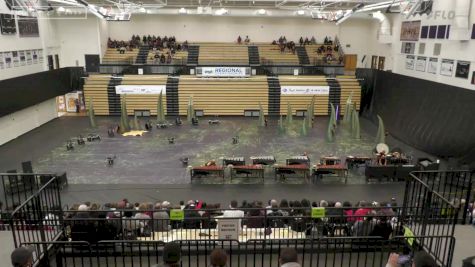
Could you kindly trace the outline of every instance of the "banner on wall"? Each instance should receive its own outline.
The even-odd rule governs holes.
[[[419,39],[421,26],[421,22],[420,20],[418,21],[406,21],[402,22],[401,28],[400,41],[418,41]]]
[[[442,59],[441,63],[440,74],[446,76],[452,76],[453,74],[454,64],[454,60],[446,59]]]
[[[20,63],[21,66],[25,66],[26,64],[26,56],[25,51],[19,51],[19,55]]]
[[[329,95],[330,86],[281,86],[281,94],[284,95]]]
[[[44,60],[43,55],[43,50],[41,49],[38,50],[38,54],[39,62],[42,63],[43,63]]]
[[[407,55],[406,58],[406,69],[413,70],[414,70],[415,64],[415,56],[411,55]]]
[[[32,50],[32,58],[33,64],[37,64],[38,62],[38,54],[37,50]]]
[[[18,51],[13,51],[11,52],[12,54],[13,67],[17,67],[20,66],[19,56]]]
[[[470,66],[470,62],[468,61],[457,61],[457,65],[456,70],[455,77],[461,78],[468,79],[469,75]]]
[[[436,74],[437,73],[438,65],[438,58],[430,58],[429,61],[427,70],[428,68],[428,73]]]
[[[33,62],[32,56],[32,52],[31,50],[27,50],[26,53],[26,60],[28,65],[31,65]]]
[[[78,92],[73,92],[65,95],[65,99],[66,111],[69,112],[77,112],[77,107],[79,103],[79,96]]]
[[[428,58],[424,57],[418,56],[416,62],[416,71],[426,72],[424,71],[426,71],[427,59]]]
[[[200,67],[196,68],[196,75],[202,77],[247,77],[251,76],[251,71],[249,67]]]
[[[116,93],[117,94],[156,94],[156,95],[161,93],[166,94],[166,85],[119,85],[115,87]]]
[[[5,68],[11,68],[12,66],[12,52],[4,52],[3,55],[4,56]]]

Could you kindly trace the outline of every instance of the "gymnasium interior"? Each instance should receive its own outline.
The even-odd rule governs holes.
[[[254,267],[375,266],[400,267],[475,267],[473,244],[475,237],[475,184],[475,3],[471,0],[38,0],[0,0],[0,218],[1,266],[101,267],[106,266]]]

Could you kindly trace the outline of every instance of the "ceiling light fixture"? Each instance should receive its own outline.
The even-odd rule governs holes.
[[[65,10],[65,8],[61,6],[57,8],[57,12],[64,12]]]
[[[148,11],[143,7],[142,7],[138,10],[142,13],[146,13]]]
[[[266,10],[264,9],[259,9],[258,12],[258,14],[262,15],[266,14]]]
[[[178,13],[182,14],[186,14],[187,12],[187,10],[186,9],[182,7],[182,8],[179,9]]]
[[[299,15],[304,15],[305,13],[305,11],[303,10],[298,10],[297,13]]]

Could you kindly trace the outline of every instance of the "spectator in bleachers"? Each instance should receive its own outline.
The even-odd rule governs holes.
[[[313,35],[310,41],[311,44],[316,44],[316,40],[314,36]]]
[[[282,214],[284,216],[289,216],[289,204],[287,200],[286,199],[282,199],[279,206],[280,210],[279,210]]]
[[[126,48],[123,44],[119,49],[119,53],[121,54],[125,54]]]
[[[439,266],[435,260],[434,261],[433,257],[426,252],[422,250],[415,253],[413,258],[412,267],[437,267]],[[394,267],[407,266],[401,264],[401,259],[405,255],[400,255],[396,253],[391,253],[387,262],[386,267]]]
[[[388,240],[393,231],[391,224],[387,219],[387,217],[380,217],[378,222],[375,225],[373,229],[370,234],[370,236],[377,236],[381,237],[386,240]]]
[[[244,41],[245,44],[249,44],[250,42],[250,40],[248,36],[247,35]]]
[[[298,262],[298,255],[296,250],[292,248],[285,248],[281,250],[279,258],[280,267],[300,267],[300,265]]]
[[[304,43],[304,45],[309,45],[310,43],[309,39],[307,38],[309,37],[306,37]]]
[[[369,211],[363,219],[364,220],[358,221],[356,222],[353,227],[353,236],[368,236],[373,232],[375,225],[375,223],[373,219],[373,215],[371,211]]]
[[[170,242],[166,244],[165,245],[163,249],[163,264],[152,265],[154,266],[152,267],[178,267],[182,264],[180,264],[181,258],[181,248],[179,244],[177,243]]]
[[[368,203],[365,201],[363,200],[358,203],[358,209],[354,212],[355,220],[356,221],[362,221],[365,215],[366,216],[370,211],[370,209],[368,207]]]
[[[11,262],[13,267],[29,267],[33,266],[33,255],[34,249],[31,247],[27,247],[23,246],[15,249],[11,254]]]
[[[172,57],[170,53],[168,53],[166,61],[167,64],[171,64],[172,62]]]
[[[169,220],[169,216],[167,212],[162,208],[162,204],[158,201],[155,205],[155,211],[153,214],[153,227],[154,231],[166,231],[168,230]]]
[[[242,43],[242,39],[241,36],[238,36],[237,41],[238,44],[241,44]]]
[[[210,255],[210,267],[225,267],[227,264],[227,257],[228,257],[226,253],[223,249],[217,248],[213,250]]]
[[[300,37],[299,42],[300,46],[303,46],[304,45],[304,41],[303,37]]]

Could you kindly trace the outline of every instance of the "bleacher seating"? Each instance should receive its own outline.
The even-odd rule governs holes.
[[[328,84],[325,76],[279,76],[280,86],[327,86]],[[292,108],[293,114],[295,114],[297,110],[307,110],[307,106],[311,103],[313,95],[281,95],[280,108],[281,114],[287,114],[287,105],[289,102]],[[328,107],[329,95],[315,95],[315,115],[328,115]]]
[[[179,105],[180,115],[186,115],[188,105],[189,97],[192,96],[195,110],[203,110],[205,115],[244,115],[244,110],[259,110],[259,102],[267,114],[268,104],[268,86],[266,76],[256,76],[244,79],[213,79],[197,78],[193,76],[181,76],[179,86]]]
[[[144,95],[140,95],[128,94],[126,98],[127,104],[127,111],[129,115],[133,115],[135,110],[149,110],[153,116],[157,114],[157,109],[158,95],[152,95],[148,94]],[[167,80],[167,76],[163,75],[125,75],[122,80],[122,85],[166,85]],[[166,98],[164,93],[163,100],[164,109],[166,112]]]
[[[272,63],[270,64],[287,65],[299,65],[299,60],[297,54],[292,53],[287,50],[282,54],[278,45],[266,44],[259,44],[258,47],[261,60],[261,64],[267,64]]]
[[[358,81],[355,76],[338,76],[335,78],[337,78],[341,88],[340,102],[340,106],[343,107],[345,106],[347,100],[350,95],[352,96],[352,103],[356,103],[356,109],[358,112],[360,108],[361,96],[361,87]],[[340,114],[344,115],[345,111],[344,107],[340,110]]]
[[[84,94],[86,105],[86,107],[89,107],[89,101],[93,98],[94,111],[96,115],[109,115],[109,107],[108,94],[107,90],[110,79],[110,75],[103,75],[99,74],[97,75],[90,75],[85,81],[84,90]]]
[[[186,61],[188,56],[188,52],[186,51],[178,51],[173,55],[172,60],[172,64],[186,64]],[[155,59],[154,57],[156,53],[159,53],[159,55],[164,54],[166,57],[168,53],[168,49],[163,49],[162,51],[158,51],[150,50],[147,57],[147,64],[160,64],[160,59]]]
[[[130,51],[125,51],[125,53],[121,54],[119,50],[115,48],[108,48],[102,59],[102,64],[133,64],[138,54],[139,50],[140,49],[134,48]]]
[[[306,45],[305,48],[309,57],[311,64],[316,65],[323,64],[325,57],[329,54],[327,53],[317,53],[317,49],[323,45],[324,44],[316,44],[312,45]],[[332,55],[336,60],[327,63],[338,63],[339,54],[333,50]],[[327,44],[323,46],[327,47]]]
[[[248,49],[246,45],[240,45],[232,43],[199,43],[200,50],[199,57],[199,64],[204,65],[249,65]]]

